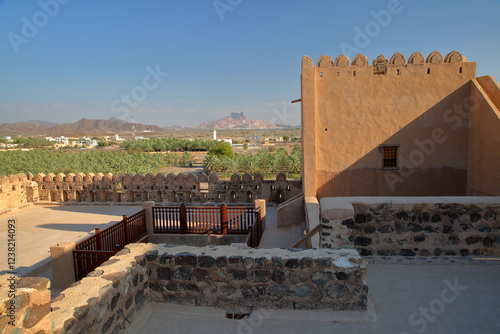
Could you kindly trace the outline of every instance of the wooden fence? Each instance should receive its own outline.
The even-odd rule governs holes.
[[[248,234],[251,228],[257,220],[260,210],[252,207],[234,207],[223,204],[219,207],[188,207],[183,204],[177,207],[153,207],[153,232],[158,234],[169,233],[192,234]]]
[[[146,210],[143,210],[129,217],[125,215],[121,221],[101,231],[98,227],[95,230],[95,234],[77,244],[73,252],[75,276],[76,280],[80,280],[112,256],[127,244],[137,242],[146,236]]]

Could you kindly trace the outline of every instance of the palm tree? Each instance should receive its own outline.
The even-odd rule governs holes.
[[[204,161],[203,166],[204,169],[207,174],[210,174],[217,166],[218,160],[216,156],[212,155],[207,155]]]
[[[289,172],[293,173],[297,173],[301,171],[302,164],[301,163],[300,159],[295,155],[291,155],[289,158],[287,165],[287,168]]]

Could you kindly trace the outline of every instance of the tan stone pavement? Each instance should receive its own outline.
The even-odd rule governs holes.
[[[71,242],[79,240],[92,234],[96,226],[102,229],[121,220],[124,214],[131,215],[143,209],[138,202],[138,205],[51,205],[43,206],[35,205],[0,216],[0,275],[8,270],[7,256],[8,220],[15,220],[16,270],[19,276],[31,275],[36,276],[50,268],[50,246],[62,242]]]

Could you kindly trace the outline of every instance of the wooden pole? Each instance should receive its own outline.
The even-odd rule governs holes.
[[[101,232],[100,228],[95,228],[96,240],[96,244],[97,250],[103,250],[102,247]]]
[[[129,243],[129,239],[128,222],[128,217],[127,215],[123,215],[124,233],[124,241],[123,245],[127,245]]]
[[[224,235],[228,234],[228,219],[227,208],[226,204],[222,204],[220,209],[221,217],[221,233]]]
[[[186,234],[188,233],[187,218],[187,213],[186,206],[183,204],[181,204],[180,207],[180,233],[182,234]]]

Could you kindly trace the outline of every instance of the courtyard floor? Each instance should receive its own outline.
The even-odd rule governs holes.
[[[225,318],[225,311],[221,309],[161,303],[148,303],[140,315],[126,332],[127,334],[144,333],[167,333],[171,334],[192,333],[279,334],[284,333],[381,334],[409,334],[418,333],[441,334],[500,334],[500,265],[468,264],[419,264],[415,265],[393,264],[369,264],[367,272],[367,284],[369,288],[371,311],[356,317],[352,313],[312,311],[275,311],[257,310],[246,319],[232,320]]]
[[[91,235],[96,227],[103,229],[110,225],[122,220],[122,215],[131,215],[143,209],[140,205],[50,205],[44,206],[34,205],[0,216],[0,240],[1,254],[4,254],[4,250],[7,246],[7,223],[10,219],[15,221],[16,269],[18,276],[41,276],[51,278],[50,257],[50,247],[60,242],[74,242]],[[0,259],[0,274],[7,272],[7,257],[3,255]]]

